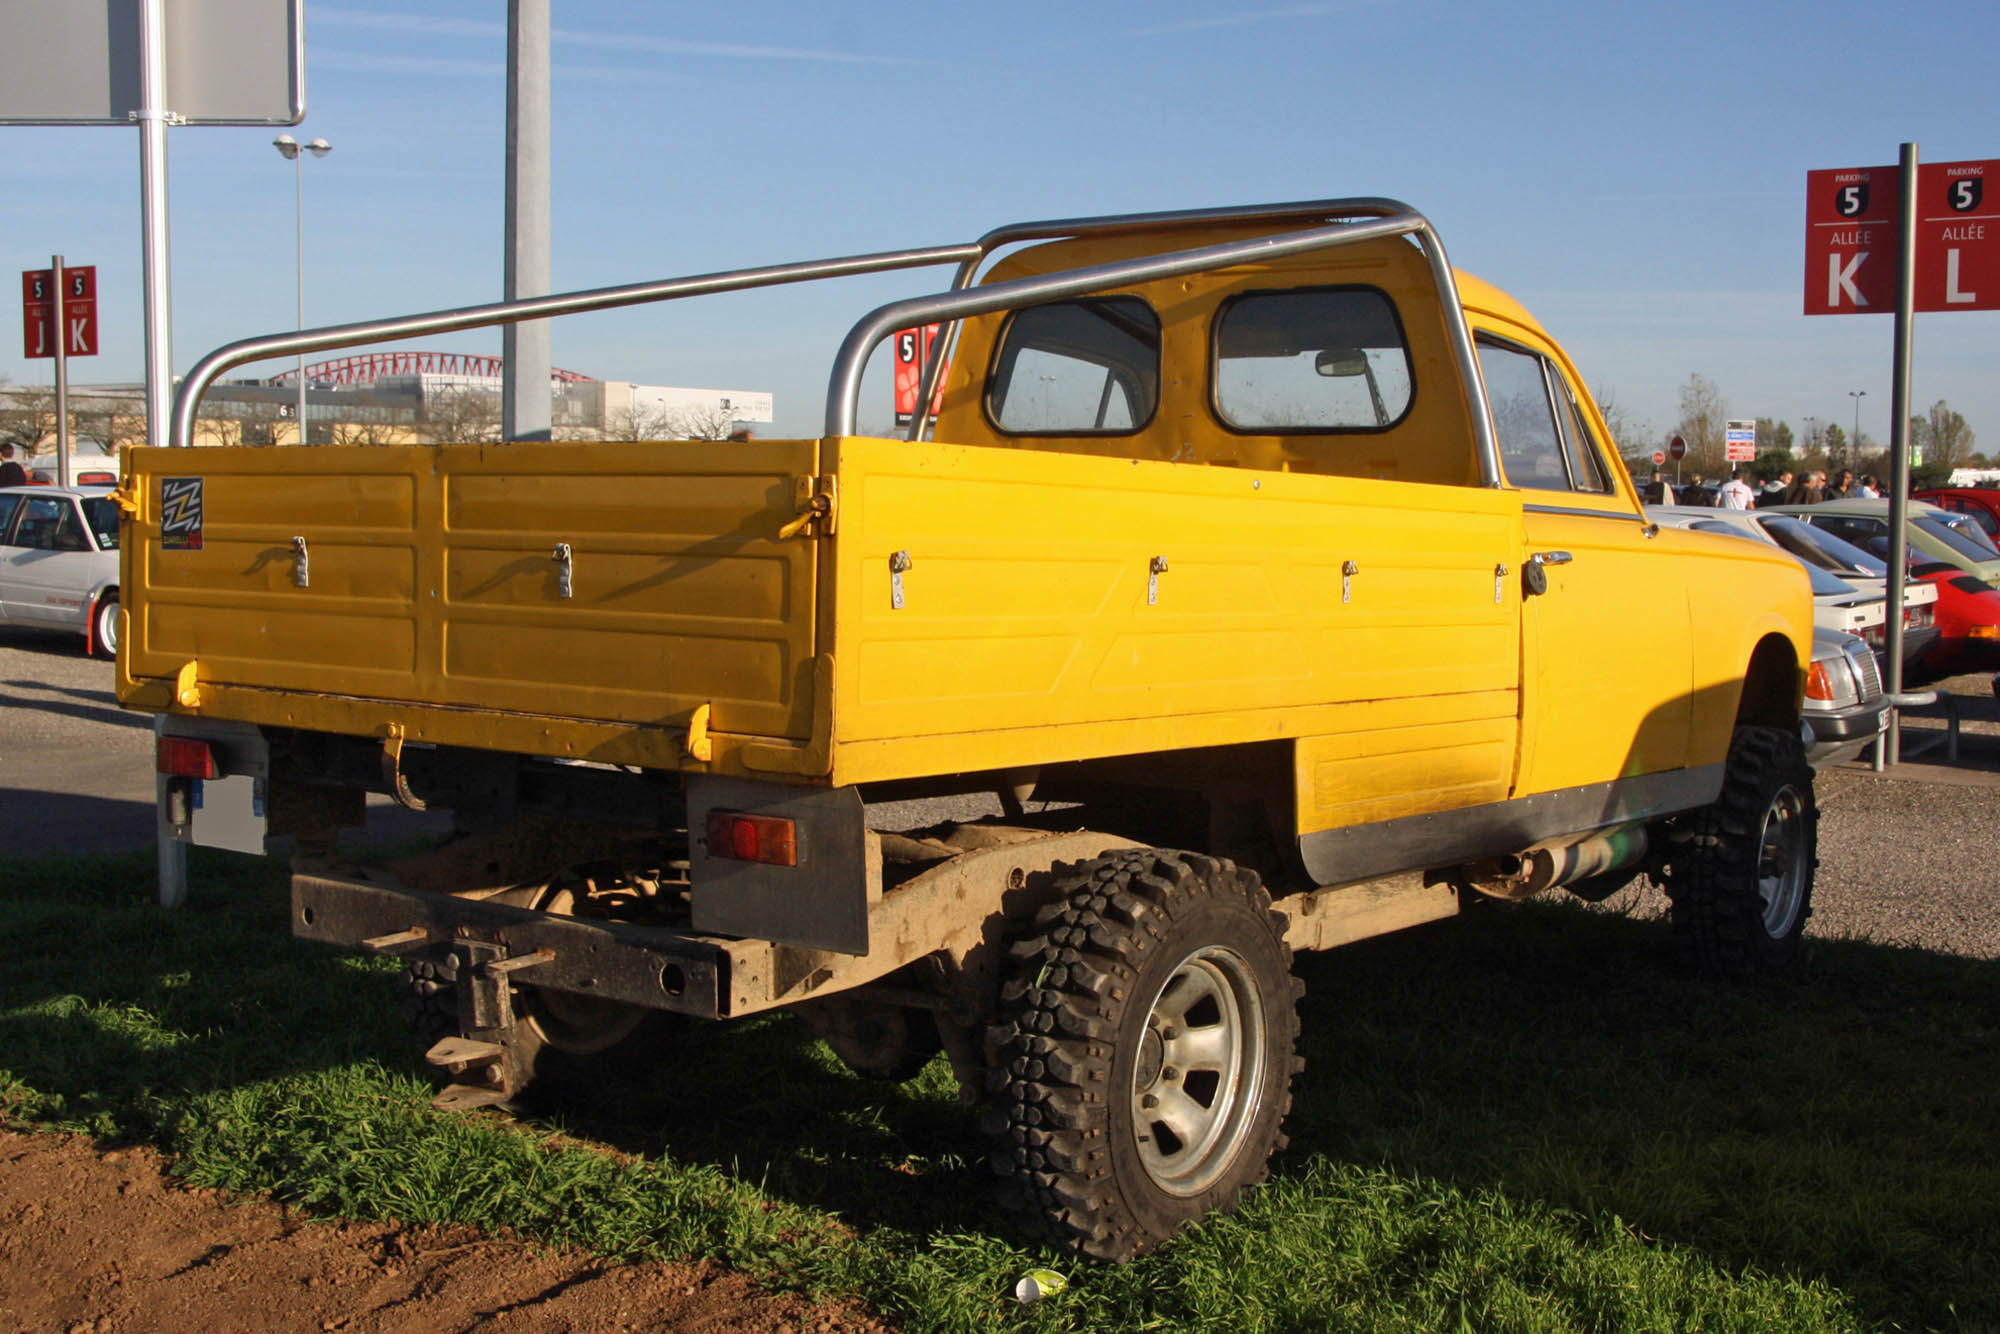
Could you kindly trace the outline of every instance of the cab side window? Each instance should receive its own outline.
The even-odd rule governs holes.
[[[1050,303],[1018,310],[1007,324],[988,381],[987,412],[992,424],[1005,433],[1020,435],[1107,435],[1132,433],[1149,421],[1158,405],[1161,332],[1158,317],[1146,302],[1134,297],[1109,297]]]
[[[1575,396],[1556,366],[1530,350],[1482,335],[1477,344],[1503,467],[1509,483],[1521,488],[1604,494],[1612,490],[1610,475]]]

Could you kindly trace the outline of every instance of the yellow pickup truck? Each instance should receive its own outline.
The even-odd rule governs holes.
[[[1724,974],[1775,969],[1794,953],[1811,902],[1817,814],[1799,726],[1813,609],[1803,572],[1777,549],[1650,524],[1576,367],[1512,298],[1452,268],[1430,223],[1396,200],[1359,199],[1020,224],[964,244],[755,269],[246,340],[204,359],[175,403],[181,444],[207,383],[243,361],[424,332],[934,263],[957,266],[950,288],[870,311],[836,352],[819,439],[132,450],[127,457],[118,687],[124,705],[160,713],[164,815],[182,838],[252,848],[292,835],[295,933],[407,959],[401,997],[452,1108],[520,1100],[535,1077],[626,1052],[661,1013],[719,1020],[791,1008],[860,1073],[902,1078],[942,1049],[983,1114],[1005,1200],[1027,1224],[1101,1259],[1136,1255],[1265,1176],[1298,1068],[1291,956],[1450,916],[1474,895],[1607,894],[1644,871],[1663,883],[1697,960]],[[390,868],[343,865],[334,846],[370,791],[453,813],[458,839]],[[906,439],[860,435],[857,398],[868,358],[898,329],[942,327]],[[888,816],[905,799],[974,795],[999,814],[914,830]]]

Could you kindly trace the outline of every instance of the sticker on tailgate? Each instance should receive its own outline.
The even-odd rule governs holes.
[[[201,550],[203,545],[203,479],[199,477],[161,477],[161,547],[167,550]]]

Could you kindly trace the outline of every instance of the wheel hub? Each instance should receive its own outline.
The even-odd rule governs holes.
[[[1265,1070],[1265,1014],[1249,963],[1231,949],[1212,947],[1194,952],[1175,969],[1152,1003],[1135,1062],[1129,1103],[1141,1162],[1159,1189],[1178,1196],[1194,1196],[1209,1188],[1229,1169],[1258,1110]]]

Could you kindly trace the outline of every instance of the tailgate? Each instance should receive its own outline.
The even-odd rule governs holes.
[[[811,734],[815,544],[776,535],[796,515],[794,479],[815,473],[817,441],[289,447],[129,450],[125,488],[139,503],[126,528],[123,598],[129,615],[120,697],[146,705],[192,661],[203,714],[273,720],[266,692],[341,700],[337,710],[294,700],[282,718],[331,730],[371,730],[393,714],[354,706],[354,700],[589,722],[684,730],[697,707],[710,704],[715,731],[800,740]],[[568,548],[569,589],[557,551]]]

